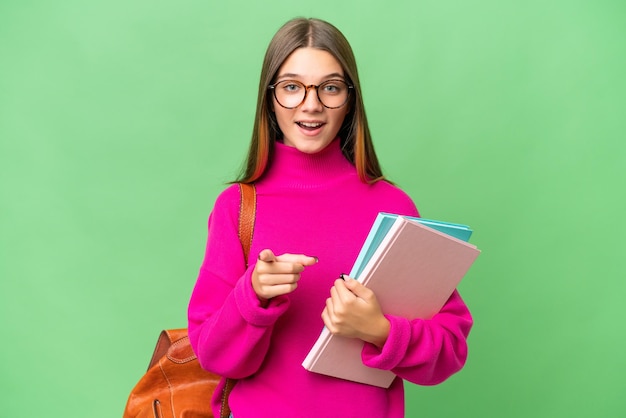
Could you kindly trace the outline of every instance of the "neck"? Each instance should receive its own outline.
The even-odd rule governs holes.
[[[354,167],[344,156],[340,148],[340,140],[337,138],[324,149],[317,153],[313,154],[304,153],[295,148],[279,142],[275,143],[274,153],[271,159],[270,165],[261,180],[263,182],[275,182],[289,188],[313,188],[325,185],[330,182],[335,181],[339,177],[355,172]]]

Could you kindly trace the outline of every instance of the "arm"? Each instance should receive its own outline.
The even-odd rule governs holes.
[[[428,320],[419,319],[411,320],[386,314],[390,327],[382,349],[371,343],[365,343],[362,355],[363,363],[371,367],[391,370],[400,377],[415,384],[430,385],[441,383],[464,367],[468,352],[467,339],[473,323],[472,316],[456,289],[438,313]],[[421,216],[406,194],[407,208],[397,208],[397,212],[411,216]]]
[[[200,273],[189,304],[189,333],[190,341],[202,367],[227,377],[240,378],[254,374],[262,363],[266,355],[275,322],[287,310],[289,303],[288,294],[295,289],[305,267],[316,263],[318,259],[300,254],[284,254],[276,256],[269,250],[264,250],[246,270],[238,234],[239,193],[233,194],[232,189],[228,189],[219,197],[209,221],[209,234],[205,256]]]
[[[287,308],[289,301],[287,296],[283,295],[272,298],[266,306],[262,306],[252,287],[251,276],[255,266],[251,265],[246,269],[241,245],[238,236],[239,191],[236,185],[224,191],[218,198],[209,220],[209,231],[204,260],[188,307],[188,324],[190,341],[202,367],[227,377],[240,378],[253,374],[260,366],[267,351],[274,323]]]

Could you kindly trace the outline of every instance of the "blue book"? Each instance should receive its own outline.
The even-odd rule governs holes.
[[[380,212],[374,222],[350,273],[350,277],[358,279],[365,266],[372,256],[399,215]],[[439,231],[456,238],[468,242],[473,231],[466,225],[459,224],[408,216],[402,216],[412,221],[416,221],[423,225]]]

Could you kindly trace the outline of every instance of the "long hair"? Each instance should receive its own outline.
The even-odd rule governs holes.
[[[330,23],[317,19],[297,18],[289,21],[278,30],[271,41],[266,52],[261,73],[254,126],[246,163],[237,181],[245,183],[251,183],[261,178],[271,163],[275,141],[283,138],[274,114],[271,110],[271,96],[268,92],[268,86],[273,83],[279,69],[292,52],[299,48],[310,47],[329,52],[339,62],[345,73],[346,81],[353,86],[349,104],[350,108],[338,133],[341,140],[341,148],[344,155],[356,168],[361,181],[371,184],[384,178],[372,143],[362,98],[356,62],[351,46],[341,32]]]

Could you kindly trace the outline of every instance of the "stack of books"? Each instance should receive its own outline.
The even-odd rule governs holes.
[[[464,225],[384,213],[379,213],[349,274],[374,292],[384,313],[411,319],[429,319],[439,312],[480,253],[476,247],[468,242],[473,230]],[[309,371],[381,387],[389,387],[395,377],[391,371],[371,368],[364,365],[361,359],[363,340],[333,335],[325,327],[302,364]]]

